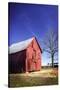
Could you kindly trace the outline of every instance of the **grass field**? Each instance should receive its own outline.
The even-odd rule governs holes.
[[[41,71],[34,72],[28,73],[14,74],[9,74],[9,79],[10,77],[9,84],[10,84],[9,87],[18,87],[31,86],[35,86],[48,85],[54,85],[58,84],[58,69],[56,68],[52,69],[52,68],[48,69],[41,69]]]

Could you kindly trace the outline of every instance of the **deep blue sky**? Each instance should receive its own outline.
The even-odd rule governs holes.
[[[42,39],[43,41],[44,37],[48,30],[53,29],[55,31],[59,30],[58,29],[58,7],[54,5],[40,5],[28,4],[14,3],[9,3],[9,10],[8,8],[9,16],[8,14],[9,18],[8,16],[9,20],[9,31],[8,29],[9,35],[9,46],[14,43],[16,43],[26,39],[30,38],[34,36],[36,37],[38,41],[41,46],[42,47],[43,47],[41,41]],[[46,54],[45,55],[44,53],[43,58],[46,59]],[[43,60],[43,62],[48,63],[46,60]]]

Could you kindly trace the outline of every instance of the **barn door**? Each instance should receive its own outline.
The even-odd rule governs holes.
[[[36,70],[36,66],[35,68],[36,64],[35,66],[36,62],[36,50],[33,50],[32,60],[33,60],[32,68],[34,72]]]

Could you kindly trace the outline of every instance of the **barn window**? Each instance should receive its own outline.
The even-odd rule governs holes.
[[[36,52],[34,50],[32,57],[34,60],[36,57]]]
[[[34,49],[32,57],[34,63],[35,61],[36,63],[36,51]]]
[[[40,59],[40,52],[38,52],[38,56]]]

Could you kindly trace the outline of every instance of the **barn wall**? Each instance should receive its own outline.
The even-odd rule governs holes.
[[[28,49],[18,52],[17,52],[13,54],[9,54],[9,73],[17,73],[24,72],[33,71],[37,71],[41,69],[41,50],[36,40],[34,38],[33,40],[27,48]]]
[[[26,58],[27,62],[26,60],[27,64],[26,62],[27,66],[26,64],[27,68],[26,66],[26,71],[37,71],[41,69],[41,51],[35,39],[34,39],[28,47],[26,51]]]
[[[16,73],[25,72],[25,68],[26,70],[25,66],[26,54],[26,50],[24,50],[13,54],[9,54],[9,73]]]

